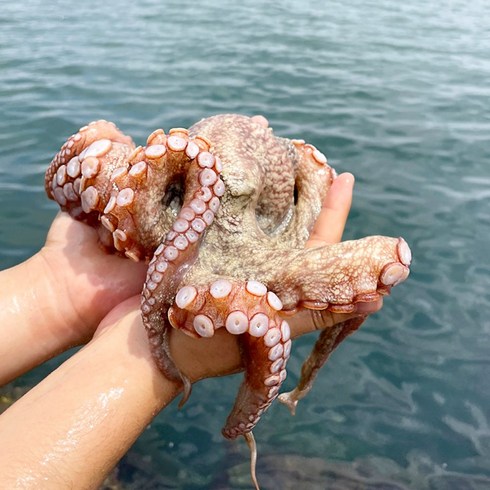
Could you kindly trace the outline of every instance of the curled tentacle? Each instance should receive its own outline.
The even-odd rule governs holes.
[[[208,152],[210,143],[198,136],[190,140],[186,129],[172,129],[167,136],[161,129],[153,132],[148,139],[146,147],[135,148],[131,139],[120,132],[112,122],[96,121],[80,129],[78,133],[70,137],[52,161],[46,173],[45,184],[49,197],[57,201],[63,210],[98,229],[102,243],[111,249],[134,260],[149,259],[176,220],[179,209],[188,195],[192,195],[192,199],[187,199],[191,211],[183,213],[188,218],[194,211],[192,226],[200,231],[204,219],[204,228],[212,221],[219,206],[219,198],[224,192],[224,184],[218,176],[221,169],[221,162]],[[195,238],[195,234],[189,230],[189,243]],[[181,220],[176,225],[180,230],[185,223]]]
[[[200,242],[207,228],[213,221],[220,204],[220,199],[224,192],[224,185],[219,177],[222,167],[220,160],[208,151],[210,144],[201,138],[189,139],[187,131],[183,129],[170,130],[167,138],[162,131],[154,132],[149,139],[150,145],[135,155],[134,160],[138,160],[138,174],[153,171],[157,176],[160,171],[166,181],[162,188],[167,188],[167,197],[174,200],[177,196],[168,195],[170,186],[174,185],[181,188],[183,194],[181,206],[162,242],[156,249],[149,265],[146,282],[143,289],[141,306],[143,322],[147,330],[153,355],[163,373],[170,379],[177,381],[181,380],[184,385],[184,395],[182,405],[190,394],[190,384],[183,374],[178,371],[171,357],[168,344],[169,323],[167,314],[181,280],[197,258]],[[113,216],[117,216],[118,222],[135,218],[130,214],[140,206],[134,197],[130,203],[123,206],[117,201],[123,191],[119,191],[114,207],[111,211]],[[135,235],[126,233],[124,241],[131,246],[138,241],[133,236],[144,231],[147,224],[138,222],[138,226],[131,229]],[[131,171],[118,177],[120,182],[131,177]],[[165,195],[164,191],[161,195],[154,196],[156,207]],[[162,222],[166,222],[173,217],[163,214]],[[171,200],[162,214],[172,207]],[[148,209],[149,203],[145,200],[143,209]],[[133,216],[141,216],[137,212]]]
[[[290,329],[288,323],[279,316],[282,304],[278,297],[263,284],[256,281],[236,282],[225,279],[219,279],[208,286],[197,287],[190,285],[183,286],[177,293],[174,305],[170,308],[169,317],[171,324],[193,337],[212,337],[217,329],[224,328],[229,332],[240,337],[245,368],[245,378],[241,386],[233,408],[222,431],[226,438],[233,439],[240,435],[245,436],[252,450],[252,461],[256,456],[254,446],[248,436],[261,417],[278,395],[280,387],[286,377],[286,364],[289,358],[291,349]]]
[[[358,302],[374,302],[390,292],[391,288],[408,278],[411,253],[407,243],[402,238],[370,237],[361,240],[341,243],[307,250],[296,256],[293,262],[296,273],[292,272],[285,290],[278,286],[280,296],[290,314],[300,309],[327,310],[333,313],[354,313]],[[281,394],[279,398],[290,410],[294,416],[298,401],[310,391],[319,370],[326,362],[332,351],[349,335],[360,327],[367,316],[359,316],[347,320],[322,331],[310,355],[303,365],[300,380],[297,386],[292,392]]]
[[[238,282],[226,279],[219,279],[208,286],[197,287],[190,285],[183,286],[177,293],[174,304],[169,311],[170,323],[192,337],[212,337],[217,329],[224,327],[230,334],[239,335],[244,353],[245,379],[234,407],[223,430],[225,437],[232,439],[251,431],[263,413],[277,396],[280,387],[286,376],[286,364],[290,354],[291,345],[289,324],[278,315],[283,305],[278,297],[263,284],[256,281]]]
[[[110,176],[117,167],[125,165],[127,158],[135,146],[130,137],[126,136],[112,123],[103,120],[93,122],[82,128],[68,139],[53,159],[45,175],[45,186],[48,196],[59,204],[62,210],[66,211],[73,217],[89,224],[97,228],[102,241],[110,250],[112,244],[99,222],[99,217],[111,195],[112,189],[110,182]]]
[[[130,157],[127,166],[118,169],[112,174],[111,179],[115,188],[101,218],[101,222],[113,235],[116,248],[123,251],[132,258],[150,258],[157,247],[165,240],[166,246],[174,246],[183,252],[189,244],[196,244],[204,230],[213,220],[215,214],[219,207],[219,199],[224,192],[224,186],[219,176],[221,169],[221,162],[208,151],[209,145],[199,138],[189,139],[185,129],[172,129],[167,136],[161,129],[152,133],[148,139],[146,148],[138,147]]]

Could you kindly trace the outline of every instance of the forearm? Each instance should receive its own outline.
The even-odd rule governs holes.
[[[98,243],[97,233],[91,228],[74,220],[64,213],[60,213],[53,222],[45,246],[30,259],[13,268],[0,272],[0,358],[9,362],[0,362],[0,385],[40,363],[69,348],[88,341],[101,321],[111,309],[129,297],[140,293],[146,273],[146,265],[104,253]]]
[[[133,306],[124,318],[104,330],[91,342],[16,403],[0,417],[0,472],[4,488],[32,488],[28,485],[23,486],[20,482],[29,482],[33,489],[41,486],[52,488],[96,488],[101,484],[107,473],[124,454],[156,413],[168,404],[178,393],[178,388],[161,375],[151,357],[146,334],[141,323],[138,309]]]
[[[0,272],[0,360],[0,386],[23,372],[51,357],[62,350],[63,339],[59,338],[64,330],[52,328],[65,318],[69,322],[71,314],[53,290],[48,271],[42,266],[43,258],[38,254],[17,266]],[[66,342],[70,341],[67,336]]]

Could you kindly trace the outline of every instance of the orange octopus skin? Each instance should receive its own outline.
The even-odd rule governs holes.
[[[136,260],[150,261],[142,296],[141,311],[155,361],[166,376],[183,383],[185,401],[190,393],[190,382],[174,365],[168,345],[170,328],[177,328],[194,337],[210,337],[221,327],[238,336],[243,348],[246,374],[235,404],[223,430],[225,438],[245,437],[253,453],[252,476],[257,489],[254,467],[256,453],[251,430],[276,397],[285,378],[291,343],[287,315],[304,308],[346,313],[354,311],[356,303],[375,301],[408,277],[411,253],[404,239],[377,236],[309,249],[303,248],[336,173],[320,151],[301,140],[290,140],[275,136],[264,116],[249,117],[229,114],[203,119],[189,129],[156,130],[148,138],[146,146],[137,147],[109,121],[96,121],[82,128],[63,145],[46,172],[45,185],[48,196],[74,217],[96,228],[105,250]],[[317,373],[335,347],[360,326],[364,317],[339,324],[323,332],[304,366],[298,388],[279,397],[294,412],[298,401],[308,392]]]

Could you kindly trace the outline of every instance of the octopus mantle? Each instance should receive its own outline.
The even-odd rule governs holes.
[[[177,328],[194,337],[210,337],[221,327],[238,337],[243,349],[246,374],[235,404],[223,430],[224,437],[234,438],[242,434],[253,447],[251,432],[262,414],[279,394],[291,348],[290,330],[286,318],[302,309],[319,309],[348,314],[354,311],[356,303],[374,301],[408,276],[411,255],[404,239],[377,236],[309,249],[303,248],[335,175],[322,152],[303,141],[276,137],[262,116],[219,115],[200,121],[189,129],[156,130],[149,136],[145,147],[137,147],[111,123],[104,121],[93,122],[68,139],[47,170],[45,184],[48,195],[73,217],[95,227],[106,250],[136,260],[150,261],[142,296],[141,311],[155,361],[166,376],[184,383],[184,401],[190,393],[190,383],[173,363],[167,342],[171,328]],[[324,330],[304,368],[299,387],[280,398],[294,412],[297,401],[310,389],[313,378],[330,353],[346,335],[358,328],[365,317],[358,317]]]

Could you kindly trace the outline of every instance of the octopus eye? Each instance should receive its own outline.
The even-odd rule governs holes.
[[[183,203],[184,193],[184,186],[183,182],[179,180],[171,182],[167,188],[165,193],[162,199],[162,203],[165,208],[169,208],[175,216],[179,212],[181,208]]]
[[[297,182],[295,182],[294,190],[293,193],[294,201],[294,205],[296,206],[298,201],[299,191]]]

